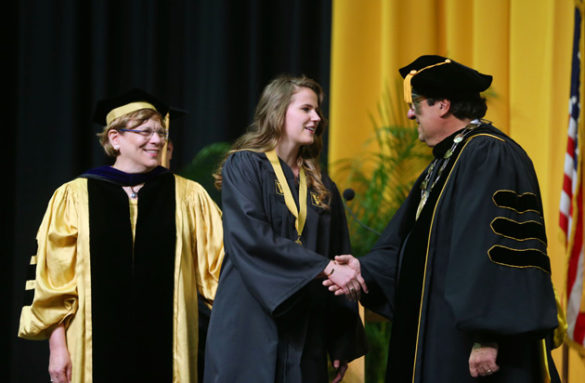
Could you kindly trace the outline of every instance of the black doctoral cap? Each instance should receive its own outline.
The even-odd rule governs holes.
[[[467,97],[476,95],[490,87],[492,80],[492,76],[481,73],[471,68],[444,57],[436,55],[423,55],[418,58],[408,65],[399,69],[400,74],[404,79],[404,98],[407,103],[412,103],[412,93],[414,92],[423,96],[434,98],[463,99]]]
[[[172,107],[164,102],[141,89],[135,88],[116,96],[104,99],[97,102],[93,120],[99,124],[107,126],[115,119],[138,110],[145,109],[151,109],[158,112],[163,118],[167,129],[170,133],[170,120],[182,116],[188,112],[184,110]],[[168,140],[164,146],[162,154],[161,163],[166,164]]]
[[[187,111],[171,107],[164,102],[141,89],[135,88],[121,94],[113,97],[103,99],[97,102],[93,118],[94,121],[102,125],[107,125],[115,119],[129,113],[142,109],[151,109],[156,111],[165,118],[175,118],[184,115]]]

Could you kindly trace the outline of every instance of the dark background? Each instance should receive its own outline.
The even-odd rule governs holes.
[[[21,0],[3,4],[3,54],[5,71],[3,144],[2,156],[5,174],[2,188],[5,201],[0,205],[2,221],[2,263],[0,279],[4,310],[0,324],[3,331],[0,347],[3,355],[0,376],[2,382],[48,382],[48,343],[22,340],[16,337],[25,281],[25,270],[30,257],[36,251],[35,234],[51,194],[59,185],[74,178],[86,169],[108,163],[95,135],[102,128],[90,121],[97,99],[118,94],[133,87],[143,88],[171,104],[189,111],[187,116],[172,123],[171,130],[176,146],[172,167],[177,170],[186,165],[203,146],[219,141],[231,141],[243,133],[250,122],[261,89],[273,77],[282,73],[305,74],[321,83],[327,94],[329,89],[331,0],[169,0],[165,1],[133,0]]]

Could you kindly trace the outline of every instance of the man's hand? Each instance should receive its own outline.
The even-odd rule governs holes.
[[[498,347],[497,343],[486,343],[482,344],[478,343],[474,343],[469,360],[469,367],[471,376],[475,378],[481,376],[488,376],[495,373],[500,369],[496,362],[498,351]]]
[[[335,275],[336,271],[328,274],[328,279],[323,282],[323,285],[328,287],[336,295],[346,294],[350,300],[359,300],[362,290],[367,293],[367,287],[365,282],[361,275],[361,270],[359,261],[354,257],[350,255],[341,255],[335,257],[335,270],[339,270],[340,272],[337,276]]]

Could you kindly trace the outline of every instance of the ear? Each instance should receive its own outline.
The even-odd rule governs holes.
[[[451,103],[450,100],[446,99],[442,99],[437,101],[438,105],[439,103],[439,115],[442,117],[446,116],[450,111],[450,107]]]
[[[120,146],[119,139],[120,141],[120,133],[119,131],[114,129],[110,129],[108,132],[108,139],[111,145],[115,150],[119,150]]]

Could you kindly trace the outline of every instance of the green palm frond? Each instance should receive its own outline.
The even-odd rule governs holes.
[[[178,174],[184,177],[195,181],[201,184],[216,203],[221,207],[221,195],[214,185],[214,180],[212,175],[216,170],[220,163],[224,158],[231,146],[228,142],[216,142],[202,148],[188,165],[183,168]]]

